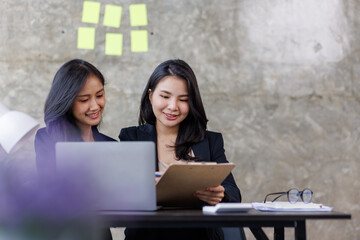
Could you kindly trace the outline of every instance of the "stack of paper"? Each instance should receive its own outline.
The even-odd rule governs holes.
[[[315,212],[327,212],[332,211],[332,207],[325,206],[321,204],[311,203],[306,204],[302,202],[298,202],[293,204],[288,202],[273,202],[259,203],[254,202],[252,205],[254,209],[262,211],[297,211],[304,212],[308,211]]]
[[[204,206],[203,208],[203,212],[211,213],[215,213],[234,212],[245,212],[253,208],[251,203],[219,203],[214,206]]]
[[[237,212],[246,212],[252,208],[261,211],[284,212],[328,212],[332,211],[332,207],[326,206],[316,203],[310,203],[306,204],[302,202],[294,203],[294,204],[287,202],[271,202],[261,203],[256,202],[252,203],[219,203],[214,206],[203,206],[203,212],[210,213],[214,213]]]

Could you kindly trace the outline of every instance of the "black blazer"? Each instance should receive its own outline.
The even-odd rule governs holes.
[[[201,161],[222,163],[226,163],[228,162],[225,155],[224,144],[223,139],[221,133],[206,131],[205,138],[200,142],[193,145],[192,149],[196,157],[198,157],[200,162]],[[137,127],[130,127],[121,129],[119,137],[121,141],[152,141],[157,145],[157,139],[156,130],[154,126],[149,124],[145,124]],[[225,197],[222,201],[237,202],[241,202],[241,196],[240,191],[237,186],[235,182],[232,174],[228,174],[230,175],[223,181],[222,185],[225,189]],[[158,171],[158,159],[156,153],[156,168]]]
[[[35,143],[34,141],[36,156],[36,164],[38,172],[40,176],[50,175],[54,173],[56,169],[55,149],[55,145],[58,140],[48,134],[46,128],[42,128],[37,131],[35,138]],[[92,127],[93,136],[95,141],[116,141],[116,140],[105,135],[100,133],[96,127]],[[79,142],[83,141],[80,135],[77,140],[73,140]]]

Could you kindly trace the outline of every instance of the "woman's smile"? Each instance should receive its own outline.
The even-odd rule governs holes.
[[[165,113],[164,113],[167,119],[170,120],[176,120],[178,116],[178,115],[171,114]]]
[[[88,113],[85,115],[92,119],[97,119],[100,115],[100,111],[98,111],[94,113]]]

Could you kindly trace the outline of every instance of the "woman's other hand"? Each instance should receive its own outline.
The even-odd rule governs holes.
[[[211,205],[215,205],[220,202],[221,202],[225,195],[224,194],[225,190],[223,186],[219,185],[218,186],[212,187],[210,187],[205,190],[199,190],[194,193],[194,196],[198,198],[202,201],[207,203]]]

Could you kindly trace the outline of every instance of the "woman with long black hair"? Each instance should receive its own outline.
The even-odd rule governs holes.
[[[36,162],[39,176],[52,175],[55,171],[55,146],[56,142],[78,141],[115,141],[115,140],[99,132],[97,128],[100,123],[105,106],[105,92],[104,87],[105,81],[103,76],[99,70],[91,64],[81,59],[74,59],[61,66],[54,77],[51,88],[45,103],[44,112],[44,119],[46,127],[38,130],[35,139]]]
[[[56,170],[55,145],[58,142],[80,142],[103,141],[117,141],[97,131],[100,123],[105,106],[105,88],[104,90],[105,81],[103,76],[99,70],[90,63],[80,59],[74,59],[63,64],[57,72],[53,80],[51,88],[45,103],[44,112],[44,119],[46,127],[38,130],[35,137],[36,164],[40,179],[45,181],[54,174]],[[109,229],[101,229],[101,235],[103,239],[112,239],[111,234]]]
[[[120,133],[119,137],[121,141],[151,141],[155,142],[157,151],[156,162],[157,171],[164,172],[170,164],[182,161],[201,161],[223,163],[227,162],[224,151],[222,135],[219,133],[207,131],[207,119],[201,98],[195,74],[187,63],[181,60],[169,60],[160,64],[151,75],[142,95],[141,100],[139,122],[139,126],[135,127],[123,128]],[[125,230],[126,240],[141,239],[223,239],[223,234],[221,229],[210,228],[206,229],[135,229],[131,228]],[[205,190],[198,190],[193,194],[205,204],[214,205],[220,202],[240,202],[242,197],[231,173],[220,185],[211,187]]]

